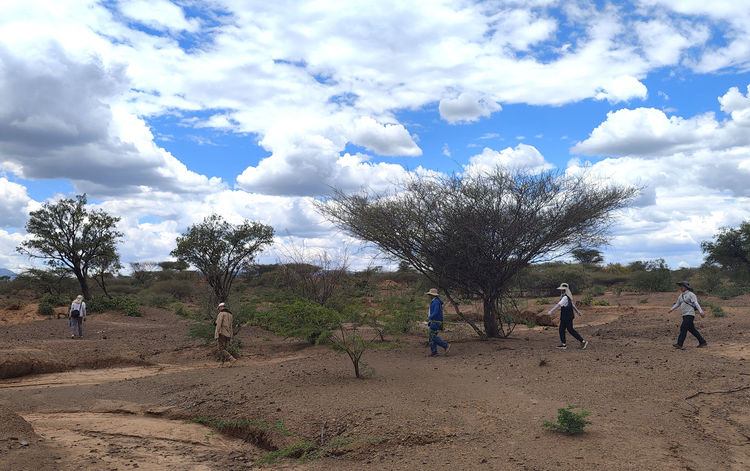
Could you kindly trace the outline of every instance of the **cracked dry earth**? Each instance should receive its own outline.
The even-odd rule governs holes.
[[[229,368],[213,362],[208,347],[187,338],[188,322],[160,309],[147,309],[143,318],[127,318],[113,312],[89,317],[82,340],[70,340],[64,319],[12,321],[13,312],[0,311],[0,398],[0,469],[6,470],[228,470],[259,469],[366,470],[439,468],[475,470],[746,470],[750,468],[750,295],[729,300],[707,299],[723,307],[727,317],[699,319],[696,325],[709,342],[708,349],[696,349],[690,336],[683,351],[672,349],[680,322],[679,313],[665,314],[677,294],[626,294],[604,296],[612,305],[586,308],[575,326],[591,343],[587,350],[556,351],[557,328],[518,326],[509,340],[478,341],[463,325],[451,325],[443,337],[452,344],[450,355],[428,358],[424,333],[417,328],[397,349],[372,350],[363,357],[376,374],[362,381],[354,378],[351,362],[324,347],[315,347],[275,337],[258,329],[244,328],[239,335],[245,345],[242,358]],[[584,434],[569,437],[543,429],[539,421],[555,419],[557,408],[579,403],[592,413]],[[265,462],[272,450],[286,450],[309,442],[316,452],[314,459]],[[196,420],[218,419],[243,424],[218,430]]]

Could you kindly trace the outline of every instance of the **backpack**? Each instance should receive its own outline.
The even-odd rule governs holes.
[[[73,309],[71,312],[71,316],[72,318],[76,318],[80,317],[80,310],[78,309]],[[79,307],[80,309],[80,304]]]

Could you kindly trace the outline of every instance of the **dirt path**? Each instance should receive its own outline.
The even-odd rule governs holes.
[[[19,358],[32,355],[41,362],[58,362],[65,371],[0,380],[0,404],[25,418],[7,421],[15,435],[0,434],[0,463],[14,463],[13,469],[45,470],[90,469],[157,469],[242,470],[251,468],[337,470],[425,469],[446,466],[461,470],[686,470],[746,470],[750,464],[750,386],[750,300],[734,301],[725,318],[710,317],[696,321],[710,347],[696,350],[690,337],[684,350],[672,349],[680,318],[664,314],[675,296],[664,295],[611,297],[609,306],[586,308],[576,327],[591,343],[587,350],[556,350],[557,328],[519,325],[509,340],[478,341],[465,326],[453,325],[440,335],[453,344],[450,355],[429,359],[422,329],[402,339],[400,348],[370,350],[363,358],[376,373],[366,380],[355,379],[348,359],[324,347],[313,347],[249,328],[240,331],[244,355],[234,366],[223,368],[211,360],[210,348],[187,337],[188,325],[168,313],[155,310],[136,320],[108,314],[88,320],[89,337],[79,342],[64,338],[65,326],[55,320],[10,326],[0,333],[0,353],[9,352]],[[558,408],[579,403],[592,412],[586,434],[570,437],[542,429],[540,420],[554,420]],[[221,435],[204,426],[183,421],[203,416],[258,424],[249,433]],[[314,459],[262,465],[259,461],[272,450],[303,444],[313,447]],[[117,358],[144,362],[139,366],[116,364]],[[39,438],[28,435],[32,425]],[[89,364],[100,369],[81,369]]]
[[[206,471],[216,469],[213,465],[217,456],[232,456],[243,462],[252,462],[260,458],[260,453],[242,440],[223,437],[204,425],[154,417],[105,413],[74,412],[70,413],[33,413],[23,415],[37,433],[49,443],[54,451],[65,457],[61,465],[70,469],[130,469],[139,468],[157,471],[185,470]]]

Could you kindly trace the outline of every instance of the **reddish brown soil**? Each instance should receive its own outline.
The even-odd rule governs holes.
[[[130,318],[114,313],[90,316],[82,339],[70,340],[66,319],[42,320],[0,327],[0,398],[0,469],[246,469],[250,468],[351,470],[413,469],[604,470],[750,470],[750,297],[711,301],[723,306],[727,317],[699,319],[696,324],[710,344],[706,349],[695,349],[696,340],[689,336],[684,350],[672,349],[680,321],[679,313],[666,314],[677,294],[666,294],[604,296],[613,305],[585,308],[575,327],[592,343],[587,350],[556,351],[557,331],[555,327],[517,327],[510,339],[479,341],[466,326],[452,324],[442,336],[453,345],[449,356],[427,357],[426,334],[417,328],[397,349],[372,350],[363,357],[375,373],[365,380],[355,379],[349,359],[328,349],[277,338],[256,328],[243,328],[239,337],[245,345],[241,360],[226,368],[213,361],[209,347],[187,337],[189,322],[157,309],[146,310],[144,318]],[[558,408],[577,403],[591,411],[591,423],[582,435],[568,436],[542,429],[540,420],[554,420]],[[322,444],[322,456],[306,461],[288,460],[278,464],[259,464],[269,451],[305,441]],[[251,420],[246,424],[216,433],[206,426],[183,421],[197,417]]]

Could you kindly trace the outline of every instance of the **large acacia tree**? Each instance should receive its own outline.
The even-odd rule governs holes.
[[[525,173],[511,173],[498,169],[487,174],[439,178],[416,175],[407,180],[392,194],[359,193],[350,195],[338,190],[330,200],[318,203],[318,210],[348,233],[374,244],[384,252],[418,270],[452,299],[451,293],[482,299],[484,309],[484,333],[490,337],[499,337],[498,314],[501,303],[508,296],[513,279],[522,268],[551,256],[560,255],[576,247],[602,245],[614,211],[626,205],[636,193],[637,189],[595,184],[583,177],[571,177],[549,172],[533,175]]]
[[[739,227],[735,228],[722,228],[715,236],[714,241],[705,241],[701,243],[701,247],[706,256],[705,262],[710,265],[719,265],[725,268],[743,276],[750,276],[750,221],[746,221],[741,223]]]
[[[172,256],[197,268],[214,291],[215,296],[219,302],[225,302],[229,295],[233,281],[241,269],[247,266],[262,249],[273,242],[274,231],[272,227],[247,220],[237,226],[228,222],[219,215],[214,214],[207,217],[199,224],[192,225],[182,236],[177,238],[177,247],[171,252]]]
[[[63,268],[75,274],[81,288],[81,293],[87,300],[91,297],[88,283],[90,270],[96,270],[103,264],[111,268],[111,260],[118,259],[116,245],[122,234],[116,230],[116,225],[120,218],[111,216],[102,210],[92,210],[87,207],[87,196],[83,194],[71,199],[62,199],[55,203],[45,203],[40,209],[31,212],[25,229],[32,237],[22,243],[16,250],[31,257],[45,259],[51,267]]]

